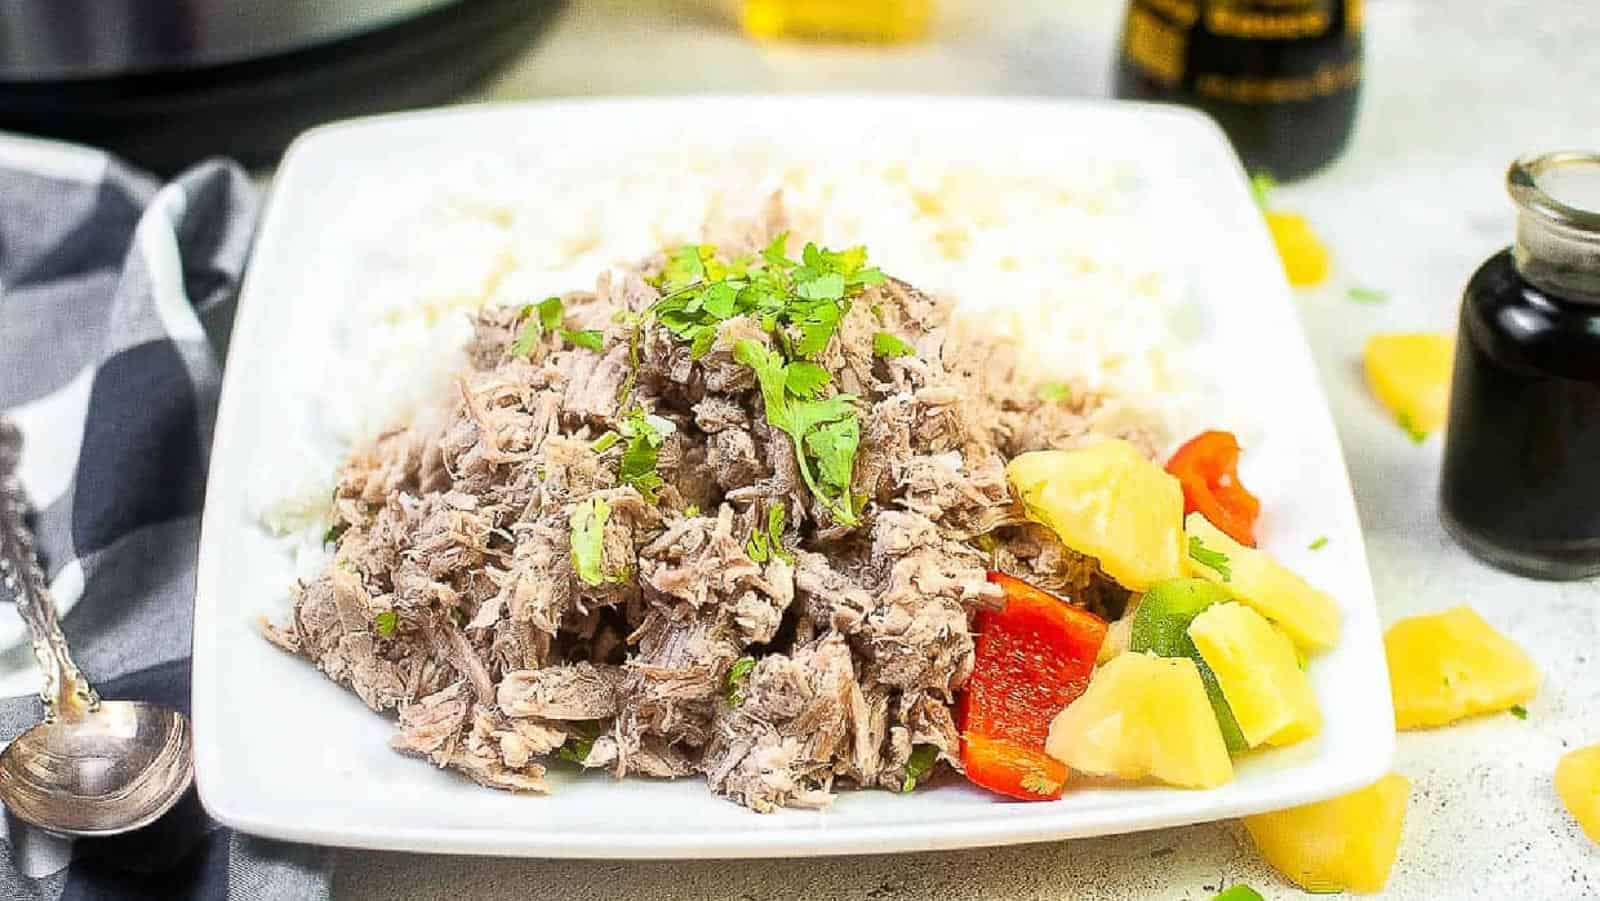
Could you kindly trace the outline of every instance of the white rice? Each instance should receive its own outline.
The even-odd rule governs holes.
[[[707,224],[745,218],[780,189],[797,237],[836,247],[864,244],[879,267],[926,290],[953,296],[961,312],[980,326],[1010,334],[1039,373],[1110,398],[1104,418],[1135,416],[1181,435],[1196,394],[1181,348],[1187,290],[1162,249],[1173,236],[1153,230],[1136,172],[1114,163],[1077,162],[1015,154],[1002,168],[979,162],[861,156],[760,147],[634,152],[624,159],[550,160],[483,159],[376,198],[372,206],[328,226],[330,259],[316,262],[319,322],[304,323],[307,341],[326,340],[327,369],[299,374],[307,386],[350,385],[349,391],[307,390],[321,402],[303,421],[286,423],[306,449],[304,468],[285,483],[263,482],[252,499],[253,510],[274,533],[295,535],[312,568],[337,464],[351,446],[414,414],[446,385],[469,335],[466,312],[485,304],[521,303],[569,290],[591,288],[599,271],[676,244],[700,240]]]

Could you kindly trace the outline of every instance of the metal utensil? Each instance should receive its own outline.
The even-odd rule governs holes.
[[[29,630],[43,676],[44,720],[15,739],[0,755],[0,802],[19,819],[54,833],[89,836],[118,834],[144,826],[172,807],[184,793],[193,779],[192,739],[187,719],[176,710],[142,702],[102,701],[71,658],[24,519],[26,503],[16,471],[21,449],[20,432],[8,421],[0,420],[0,580],[15,597],[17,608]]]

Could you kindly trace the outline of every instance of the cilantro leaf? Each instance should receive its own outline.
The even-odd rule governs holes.
[[[538,317],[530,314],[533,310],[533,305],[524,305],[520,315],[526,318],[506,351],[512,356],[526,356],[531,353],[543,335],[544,330]]]
[[[1353,287],[1348,290],[1347,296],[1350,300],[1363,303],[1380,303],[1386,301],[1389,296],[1387,292],[1380,290],[1361,287]]]
[[[759,528],[752,531],[751,536],[747,541],[744,549],[746,554],[753,563],[765,563],[771,559],[771,551],[768,538]]]
[[[793,552],[786,548],[783,543],[783,534],[786,517],[786,509],[784,503],[776,502],[768,510],[767,532],[769,539],[772,554],[790,563],[794,561]]]
[[[1514,716],[1520,720],[1527,720],[1528,712],[1525,707],[1519,704],[1509,708],[1509,712]]]
[[[600,330],[575,330],[562,328],[559,332],[562,338],[575,346],[595,351],[602,351],[604,344],[604,335]]]
[[[1329,542],[1329,538],[1326,536],[1320,536],[1308,545],[1308,549],[1312,551],[1316,551],[1326,546]]]
[[[581,581],[590,586],[599,586],[608,580],[603,568],[603,540],[604,526],[609,516],[610,507],[602,498],[592,496],[576,506],[570,518],[571,540],[571,557],[574,569]]]
[[[1271,195],[1277,186],[1277,182],[1271,173],[1267,171],[1259,171],[1250,175],[1250,191],[1258,207],[1264,210],[1270,206]]]
[[[1405,431],[1412,442],[1419,445],[1424,443],[1428,437],[1428,432],[1418,427],[1408,413],[1402,411],[1396,418],[1399,425]]]
[[[336,523],[329,526],[322,536],[322,542],[324,546],[335,544],[342,535],[349,528],[347,524]]]
[[[777,235],[761,253],[768,266],[781,269],[793,269],[797,264],[786,256],[786,245],[790,234],[786,231]]]
[[[914,748],[905,765],[905,776],[901,786],[901,793],[908,793],[914,790],[917,785],[932,769],[937,759],[938,748],[931,744],[918,744]]]
[[[882,358],[892,358],[909,356],[915,354],[915,347],[898,336],[886,331],[879,331],[874,334],[872,348],[873,355]]]
[[[727,673],[725,691],[728,702],[732,706],[739,706],[743,701],[743,690],[750,673],[755,668],[757,661],[752,657],[746,656],[738,659],[730,667]]]
[[[860,441],[859,421],[853,416],[824,424],[806,433],[805,442],[807,453],[816,460],[820,482],[842,495],[849,490],[854,460]]]
[[[825,369],[813,363],[802,361],[797,361],[786,365],[785,386],[790,393],[802,398],[815,399],[828,384],[832,378]]]
[[[1072,394],[1070,386],[1063,382],[1055,381],[1048,381],[1039,384],[1035,390],[1036,396],[1041,400],[1047,403],[1064,403],[1070,400]]]
[[[665,483],[656,470],[660,446],[675,427],[671,421],[659,417],[646,415],[642,410],[635,410],[620,426],[621,433],[628,438],[619,468],[619,482],[632,486],[652,504],[657,501],[655,492]]]
[[[794,559],[792,552],[783,545],[783,531],[787,511],[782,503],[776,503],[769,507],[765,531],[759,525],[754,528],[745,546],[746,553],[753,562],[764,563],[776,557],[792,563]]]
[[[1188,549],[1189,557],[1201,565],[1214,570],[1221,578],[1223,582],[1231,582],[1231,568],[1229,564],[1229,558],[1223,553],[1207,548],[1198,536],[1190,536]]]
[[[598,454],[603,453],[621,440],[621,435],[615,431],[608,430],[596,439],[591,445],[591,450]]]
[[[398,623],[398,616],[394,610],[385,610],[375,614],[374,623],[378,636],[386,638],[391,636],[395,633]]]
[[[513,356],[528,356],[545,333],[559,328],[563,317],[563,303],[559,297],[551,296],[535,304],[524,304],[519,311],[517,318],[523,322],[514,340],[508,348],[508,353]]]
[[[580,765],[584,764],[601,732],[600,724],[596,721],[582,721],[571,724],[575,734],[569,735],[557,751],[558,758]]]
[[[801,297],[812,300],[839,300],[844,297],[845,287],[844,277],[836,272],[823,272],[812,278],[797,283],[797,292]]]
[[[667,293],[677,291],[705,280],[707,275],[705,261],[714,255],[715,248],[709,245],[685,245],[670,255],[660,277],[660,288]]]
[[[554,331],[561,327],[564,314],[564,306],[562,301],[559,297],[551,296],[538,303],[537,308],[541,325],[547,331]]]

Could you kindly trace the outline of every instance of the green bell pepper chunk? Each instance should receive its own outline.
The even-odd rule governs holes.
[[[1134,651],[1148,651],[1164,657],[1187,657],[1195,662],[1227,748],[1232,753],[1241,753],[1249,747],[1222,692],[1215,674],[1202,658],[1188,633],[1188,627],[1197,615],[1212,604],[1225,602],[1233,599],[1226,588],[1207,580],[1179,578],[1162,581],[1150,586],[1141,599],[1132,623],[1130,648]]]

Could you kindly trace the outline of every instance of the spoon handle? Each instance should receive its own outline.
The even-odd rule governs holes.
[[[21,450],[21,432],[8,420],[0,419],[0,581],[15,598],[16,606],[30,633],[34,650],[43,674],[41,694],[47,722],[59,716],[72,721],[99,707],[99,697],[71,658],[66,641],[60,629],[55,605],[38,562],[31,531],[24,520],[28,504],[16,472]]]

